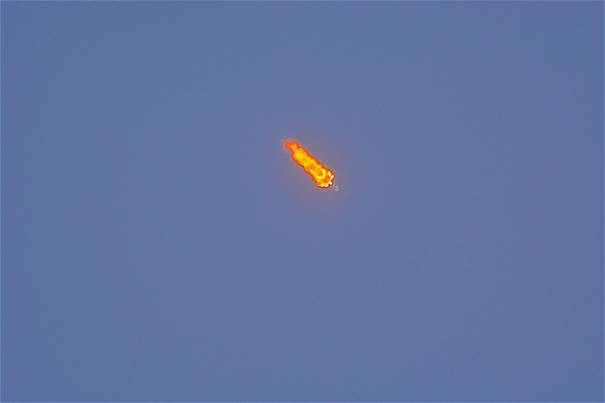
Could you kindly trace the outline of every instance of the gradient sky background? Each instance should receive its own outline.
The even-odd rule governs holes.
[[[582,401],[603,399],[603,3],[224,3],[2,3],[2,399],[46,401],[397,400]],[[340,192],[317,190],[303,172],[289,161],[280,140],[294,136],[336,171]]]

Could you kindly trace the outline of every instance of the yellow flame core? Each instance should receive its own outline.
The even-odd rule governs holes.
[[[335,176],[333,172],[322,164],[305,149],[299,142],[292,140],[284,140],[284,147],[290,151],[293,161],[303,168],[311,177],[316,185],[320,188],[325,189],[329,188],[333,183]]]

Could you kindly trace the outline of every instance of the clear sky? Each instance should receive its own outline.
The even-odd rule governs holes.
[[[603,2],[302,3],[2,2],[2,400],[9,401],[237,401],[435,401],[586,401],[603,399]],[[334,170],[340,192],[318,190],[283,150],[280,140],[295,137]]]

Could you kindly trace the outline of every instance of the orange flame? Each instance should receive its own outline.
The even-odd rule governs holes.
[[[284,147],[290,151],[293,161],[303,168],[305,172],[309,174],[318,188],[326,189],[330,187],[333,183],[335,176],[333,172],[322,164],[303,147],[298,141],[292,140],[284,140]]]

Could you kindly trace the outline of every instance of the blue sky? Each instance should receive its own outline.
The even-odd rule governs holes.
[[[279,3],[127,2],[2,2],[2,401],[594,401],[603,399],[603,5],[599,2]],[[282,149],[283,138],[297,138],[335,172],[340,192],[318,190]]]

